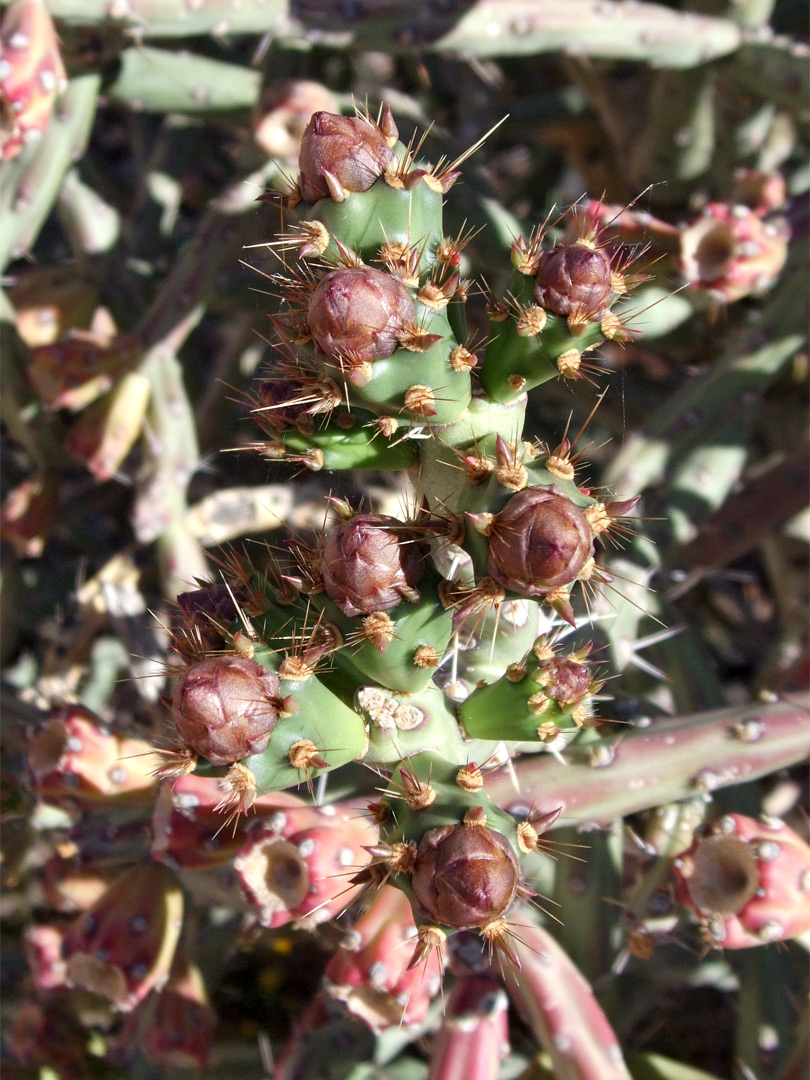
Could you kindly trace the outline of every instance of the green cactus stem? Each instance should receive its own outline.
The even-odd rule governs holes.
[[[496,772],[488,777],[486,789],[491,798],[514,813],[531,810],[543,813],[562,806],[562,822],[607,824],[616,818],[677,799],[710,794],[726,786],[757,778],[779,768],[804,761],[810,753],[810,731],[806,701],[759,704],[655,721],[650,729],[635,729],[596,749],[590,759],[587,750],[570,754],[562,765],[549,755],[524,756],[513,765],[517,783],[527,795],[516,794],[511,777]]]
[[[425,50],[453,54],[495,57],[566,51],[595,58],[645,61],[667,67],[690,67],[734,51],[740,45],[740,30],[725,20],[679,12],[651,3],[593,3],[589,0],[555,0],[545,5],[540,13],[532,0],[499,0],[495,3],[475,3],[460,18],[424,13],[419,3],[385,5],[377,16],[362,10],[353,19],[342,4],[298,4],[291,10],[287,2],[234,4],[232,0],[210,0],[192,9],[176,0],[131,0],[111,10],[105,0],[51,0],[53,17],[84,26],[110,19],[145,36],[184,36],[209,33],[216,35],[274,31],[277,36],[303,36],[345,47],[372,47],[383,38],[393,52],[405,52],[416,46]],[[290,20],[291,13],[301,21]]]

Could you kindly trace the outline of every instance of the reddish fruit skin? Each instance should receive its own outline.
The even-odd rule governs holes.
[[[328,536],[320,560],[322,582],[327,594],[348,617],[386,611],[398,605],[403,600],[403,594],[415,588],[423,578],[427,546],[413,539],[407,527],[393,517],[374,514],[358,514],[336,526]]]
[[[0,160],[12,160],[24,146],[40,137],[48,124],[56,98],[64,91],[67,81],[55,27],[45,4],[32,0],[18,0],[7,7],[0,26],[0,55],[3,61],[0,71]]]
[[[481,825],[460,824],[428,830],[419,845],[412,882],[415,898],[428,917],[442,925],[460,929],[483,926],[505,913],[514,899],[520,878],[517,859],[506,837]]]
[[[569,499],[553,486],[524,489],[514,494],[493,521],[489,531],[489,552],[487,571],[492,578],[507,589],[525,597],[541,596],[574,581],[593,553],[593,535],[583,512]]]
[[[425,1020],[431,1001],[440,989],[441,959],[438,950],[432,950],[419,967],[409,968],[408,963],[417,933],[410,904],[404,893],[397,889],[385,887],[379,890],[354,924],[351,945],[334,953],[326,968],[326,987],[331,996],[345,1003],[350,1012],[364,1021],[377,1033],[397,1025],[419,1025]]]
[[[367,191],[397,157],[389,146],[384,135],[374,124],[360,117],[344,117],[321,111],[313,114],[303,134],[299,159],[300,174],[299,183],[302,198],[309,203],[314,203],[323,198],[330,197],[330,189],[323,175],[328,171],[346,192]]]
[[[309,304],[307,322],[312,337],[322,356],[332,363],[357,365],[388,357],[397,349],[403,327],[414,319],[415,311],[413,302],[404,284],[397,277],[369,267],[363,266],[338,269],[326,274],[314,291]]]
[[[572,245],[561,245],[540,255],[533,295],[540,305],[555,314],[573,319],[579,322],[598,321],[606,314],[615,297],[610,263],[603,253],[584,244],[577,243]]]
[[[174,690],[172,706],[178,733],[185,744],[214,765],[225,765],[263,751],[278,720],[279,676],[246,657],[216,656],[192,665],[180,678]]]
[[[710,941],[725,948],[744,948],[792,938],[810,931],[810,848],[793,830],[777,819],[758,820],[729,813],[698,834],[690,848],[674,862],[678,899],[697,915]]]
[[[266,824],[253,831],[241,849],[233,864],[247,898],[258,911],[261,924],[274,929],[293,921],[300,926],[313,927],[336,916],[349,905],[356,891],[346,884],[351,870],[362,865],[365,857],[365,847],[376,842],[379,833],[362,814],[358,804],[344,803],[322,808],[307,806],[282,811]]]
[[[183,894],[171,871],[153,861],[133,866],[114,881],[103,895],[66,933],[62,947],[68,985],[88,990],[108,999],[120,1012],[129,1012],[153,990],[163,986],[168,978],[183,919]]]
[[[125,737],[110,732],[97,716],[81,705],[69,705],[55,711],[51,718],[31,736],[28,751],[28,764],[34,789],[44,801],[72,808],[82,808],[102,805],[115,806],[135,805],[150,800],[156,783],[153,773],[156,762],[152,745],[145,740]]]

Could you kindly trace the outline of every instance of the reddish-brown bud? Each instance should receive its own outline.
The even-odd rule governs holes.
[[[460,929],[483,926],[504,914],[514,899],[520,878],[518,861],[507,838],[483,825],[463,823],[456,826],[446,826],[429,830],[419,844],[412,880],[413,891],[417,902],[429,918],[442,925]]]
[[[327,274],[313,292],[308,308],[308,324],[311,335],[322,356],[329,361],[339,363],[349,361],[353,366],[390,356],[398,346],[400,336],[405,326],[414,319],[414,304],[406,288],[398,278],[367,266],[341,268]]]
[[[367,191],[383,173],[387,167],[395,162],[396,156],[383,133],[374,122],[363,117],[345,117],[321,111],[314,113],[303,134],[299,160],[300,172],[299,185],[303,199],[310,204],[326,197],[337,198],[340,202],[348,193]]]
[[[601,320],[608,310],[615,296],[612,280],[612,271],[609,259],[599,250],[582,243],[559,245],[551,251],[542,253],[539,259],[533,296],[540,305],[553,313],[578,323]]]
[[[422,579],[427,549],[425,544],[417,540],[407,526],[393,517],[375,514],[359,514],[339,524],[330,532],[321,554],[321,573],[325,591],[347,616],[364,615],[388,610],[396,606],[405,598],[415,598],[415,588]]]
[[[575,504],[553,486],[528,488],[513,495],[502,512],[495,516],[489,530],[489,551],[487,573],[505,588],[527,597],[537,596],[562,587],[575,580],[593,553],[592,533],[584,514]]]
[[[587,666],[564,657],[555,657],[541,663],[534,679],[543,686],[545,696],[556,702],[562,707],[579,704],[591,690],[591,681],[590,672]]]
[[[214,765],[230,764],[252,754],[263,752],[278,718],[279,676],[246,657],[216,656],[192,665],[180,678],[174,690],[172,706],[178,733],[187,745]]]
[[[178,595],[177,601],[182,617],[183,626],[195,645],[199,645],[203,650],[211,652],[221,650],[225,647],[226,641],[225,635],[229,626],[237,616],[237,609],[233,591],[231,587],[222,583],[210,585]],[[176,643],[176,650],[184,654],[181,641]]]

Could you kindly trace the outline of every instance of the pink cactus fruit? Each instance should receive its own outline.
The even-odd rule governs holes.
[[[497,979],[489,974],[462,977],[456,983],[448,999],[443,1022],[436,1035],[431,1050],[428,1080],[498,1080],[501,1062],[509,1051],[508,1028],[508,1004],[506,996]]]
[[[46,5],[39,0],[16,0],[7,8],[0,25],[0,156],[5,162],[14,158],[24,146],[40,138],[47,125],[56,99],[66,88],[67,82],[65,69],[60,55],[55,27]]]
[[[42,554],[45,543],[58,514],[59,506],[59,485],[57,477],[54,473],[45,472],[36,474],[23,481],[10,492],[0,510],[0,537],[11,545],[20,557],[35,558]]]
[[[67,408],[77,412],[113,388],[118,379],[135,366],[142,352],[141,344],[134,335],[124,333],[113,336],[92,331],[72,330],[69,334],[57,342],[32,349],[28,377],[46,408],[52,409]]]
[[[271,83],[263,92],[253,118],[253,138],[259,149],[268,156],[297,162],[304,133],[315,112],[335,114],[338,110],[338,103],[333,93],[321,84],[310,80],[290,79]]]
[[[706,206],[700,216],[684,226],[681,231],[680,254],[681,273],[692,290],[705,293],[715,301],[731,303],[748,296],[756,296],[770,289],[779,277],[787,258],[789,231],[785,223],[779,220],[764,221],[757,213],[745,206],[714,203]]]
[[[157,862],[137,864],[117,878],[97,903],[68,930],[63,945],[67,983],[107,998],[120,1012],[129,1012],[153,990],[164,985],[168,978],[183,919],[183,895],[172,872]]]
[[[111,479],[120,467],[142,432],[151,393],[151,381],[140,372],[130,372],[123,375],[110,392],[85,409],[72,425],[67,435],[65,445],[68,452],[84,464],[99,481]]]
[[[755,819],[728,813],[696,836],[690,848],[675,860],[674,867],[678,897],[681,903],[697,915],[707,939],[713,944],[725,948],[744,948],[796,937],[810,931],[810,846],[782,821],[772,818]]]
[[[144,1054],[149,1061],[167,1070],[192,1069],[204,1070],[207,1064],[216,1025],[216,1017],[209,1004],[206,988],[200,970],[181,953],[177,953],[167,984],[146,1006],[151,1008],[147,1022],[139,1033]]]
[[[364,1021],[377,1034],[394,1025],[418,1026],[425,1020],[430,1003],[438,993],[442,973],[439,950],[431,950],[423,964],[409,968],[417,933],[410,904],[404,893],[397,889],[385,887],[379,890],[356,921],[344,947],[332,956],[325,973],[327,990],[331,996],[345,1003],[351,1013]]]
[[[278,792],[256,798],[247,812],[234,815],[228,810],[228,793],[220,779],[187,774],[173,782],[165,782],[161,785],[152,820],[152,858],[174,869],[201,870],[229,865],[246,842],[250,831],[259,823],[266,823],[270,827],[275,823],[286,822],[289,810],[305,808],[303,801],[288,793]]]
[[[82,1034],[75,1021],[57,1002],[26,1000],[18,1009],[5,1039],[6,1045],[12,1056],[21,1064],[30,1068],[49,1068],[51,1075],[79,1080],[83,1080],[90,1075],[82,1039]]]
[[[595,998],[591,986],[558,943],[545,930],[531,924],[528,917],[520,922],[520,930],[512,945],[521,969],[507,965],[503,973],[510,998],[551,1060],[553,1076],[584,1080],[631,1080],[618,1040],[605,1015]]]
[[[87,910],[99,899],[111,882],[111,872],[95,865],[83,866],[80,861],[72,857],[66,857],[56,851],[45,863],[40,881],[43,893],[48,906],[55,911],[72,914]]]
[[[56,926],[43,924],[29,927],[25,935],[25,952],[34,985],[39,990],[48,991],[66,985],[66,967],[62,955],[63,932]]]
[[[114,807],[138,805],[150,799],[156,784],[152,771],[158,762],[153,748],[146,740],[113,734],[91,711],[80,705],[69,705],[58,710],[29,740],[28,763],[34,790],[44,801],[70,808]]]
[[[234,865],[247,898],[259,912],[260,922],[264,927],[275,928],[294,921],[297,925],[310,928],[335,917],[349,905],[357,893],[357,887],[350,884],[349,879],[367,860],[365,848],[378,842],[377,830],[356,804],[336,804],[320,808],[305,807],[284,812],[253,832],[235,860]]]

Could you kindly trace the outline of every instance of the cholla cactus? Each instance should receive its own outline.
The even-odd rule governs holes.
[[[723,788],[788,770],[810,751],[804,711],[790,699],[726,708],[698,643],[675,636],[670,598],[706,573],[704,518],[712,534],[758,543],[756,523],[797,514],[798,458],[775,466],[773,497],[726,499],[742,474],[745,410],[800,346],[780,272],[795,255],[775,144],[739,163],[726,145],[698,201],[677,200],[687,178],[710,173],[701,155],[715,85],[705,81],[706,59],[724,55],[740,86],[756,64],[797,60],[783,42],[768,47],[730,21],[641,6],[473,4],[457,18],[425,8],[393,30],[392,49],[475,52],[553,48],[659,63],[644,138],[624,128],[597,69],[572,65],[614,140],[606,198],[524,222],[477,193],[471,154],[433,154],[435,134],[399,139],[410,116],[350,107],[296,64],[262,92],[254,69],[166,48],[171,34],[253,32],[256,5],[141,5],[105,5],[100,39],[107,100],[202,117],[179,125],[145,168],[134,213],[160,222],[143,250],[76,161],[100,90],[94,74],[75,76],[42,133],[44,149],[15,132],[7,202],[20,210],[61,169],[61,228],[92,265],[99,294],[76,327],[32,328],[30,313],[17,321],[7,423],[37,467],[5,504],[2,529],[21,559],[64,542],[75,489],[62,474],[81,460],[91,506],[111,496],[98,482],[132,474],[126,549],[80,586],[71,612],[84,632],[49,638],[49,663],[22,698],[44,713],[14,748],[28,777],[8,802],[22,841],[44,834],[30,858],[12,845],[7,872],[30,885],[29,986],[7,1042],[20,1064],[75,1075],[239,1071],[233,1034],[272,1028],[277,1080],[552,1076],[557,1080],[680,1076],[681,1064],[661,1058],[624,1061],[663,992],[719,980],[713,949],[739,950],[741,1008],[771,1019],[767,1004],[749,1000],[769,964],[790,966],[809,931],[807,845],[778,817],[759,823],[734,812]],[[661,356],[622,348],[702,317],[738,303],[742,334],[712,371],[643,413],[628,393],[631,434],[596,412],[603,369],[643,361],[658,379]],[[209,495],[189,511],[185,485],[212,444],[218,383],[204,390],[194,418],[177,359],[204,310],[241,321],[220,362],[243,407],[240,468],[284,483]],[[163,664],[139,589],[147,560],[130,552],[153,540],[170,659]],[[81,26],[89,5],[55,3],[69,72],[96,66]],[[99,656],[112,629],[156,680],[119,686]],[[244,316],[245,279],[231,285],[241,250],[263,244],[260,311]],[[672,164],[674,196],[648,195],[660,219],[628,202],[658,160]],[[331,47],[336,29],[329,12],[292,4],[297,31]],[[0,229],[14,253],[34,242],[41,197],[20,226],[14,213]],[[169,239],[207,204],[201,223],[160,286]],[[228,542],[272,517],[288,519],[280,544]],[[255,328],[269,341],[268,359],[247,383],[248,335]],[[596,446],[593,476],[581,441],[589,422],[603,439],[622,435],[620,452]],[[130,21],[163,44],[124,48],[111,30]],[[369,41],[351,5],[341,7],[339,40]],[[790,815],[790,783],[759,792],[771,813]],[[589,168],[566,103],[568,159]],[[301,476],[317,507],[304,518],[290,484]],[[234,125],[207,142],[212,109],[224,109]],[[737,1052],[753,1073],[759,1065],[741,1023]],[[271,26],[269,69],[291,22]],[[779,1038],[792,1047],[795,1023],[780,1014]],[[527,1025],[510,1029],[507,994]],[[118,208],[129,165],[108,192]],[[568,403],[589,418],[575,436]],[[154,289],[143,319],[127,310]],[[733,147],[754,136],[740,120]],[[207,568],[201,549],[224,543]],[[231,178],[213,200],[219,167]],[[780,685],[802,677],[798,661]]]

